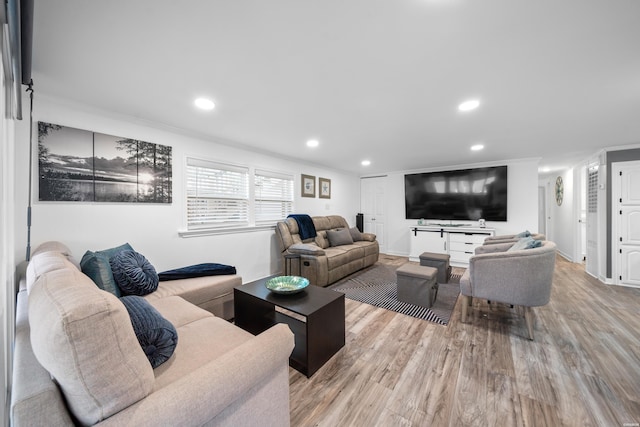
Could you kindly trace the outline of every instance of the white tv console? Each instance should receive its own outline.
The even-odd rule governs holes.
[[[430,252],[441,253],[450,255],[450,264],[454,266],[467,267],[469,262],[469,258],[475,253],[475,248],[482,245],[486,237],[495,236],[495,229],[491,228],[484,228],[469,226],[451,226],[436,224],[410,226],[410,255],[409,260],[419,262],[419,257],[422,252]]]

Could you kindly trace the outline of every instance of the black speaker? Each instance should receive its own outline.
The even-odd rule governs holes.
[[[363,228],[364,216],[362,213],[358,213],[356,216],[356,226],[357,228],[360,232],[364,232]]]

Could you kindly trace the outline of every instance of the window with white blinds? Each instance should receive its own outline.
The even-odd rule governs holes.
[[[292,214],[294,207],[294,183],[292,175],[248,167],[215,162],[193,158],[187,158],[186,166],[187,222],[187,229],[196,231],[200,230],[272,225]]]
[[[249,168],[240,166],[212,162],[199,159],[187,158],[187,225],[188,229],[241,226],[249,225]]]
[[[254,197],[255,221],[257,224],[274,223],[285,218],[293,212],[294,191],[293,176],[262,170],[256,170],[254,177]]]

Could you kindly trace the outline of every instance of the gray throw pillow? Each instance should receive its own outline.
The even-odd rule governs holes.
[[[540,246],[541,242],[533,239],[532,237],[525,237],[520,239],[510,247],[507,251],[515,251],[520,250],[529,249]]]
[[[363,239],[361,232],[359,231],[357,227],[353,227],[349,229],[352,239],[354,242],[358,241],[362,241]]]
[[[345,229],[333,230],[327,230],[327,236],[331,246],[333,247],[336,246],[353,244],[353,239],[348,229],[344,228]]]

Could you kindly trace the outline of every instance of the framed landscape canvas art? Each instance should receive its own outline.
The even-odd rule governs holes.
[[[315,176],[301,174],[301,197],[315,197]]]
[[[154,203],[172,203],[172,147],[133,139],[114,136],[43,122],[38,122],[39,201],[127,202]]]

